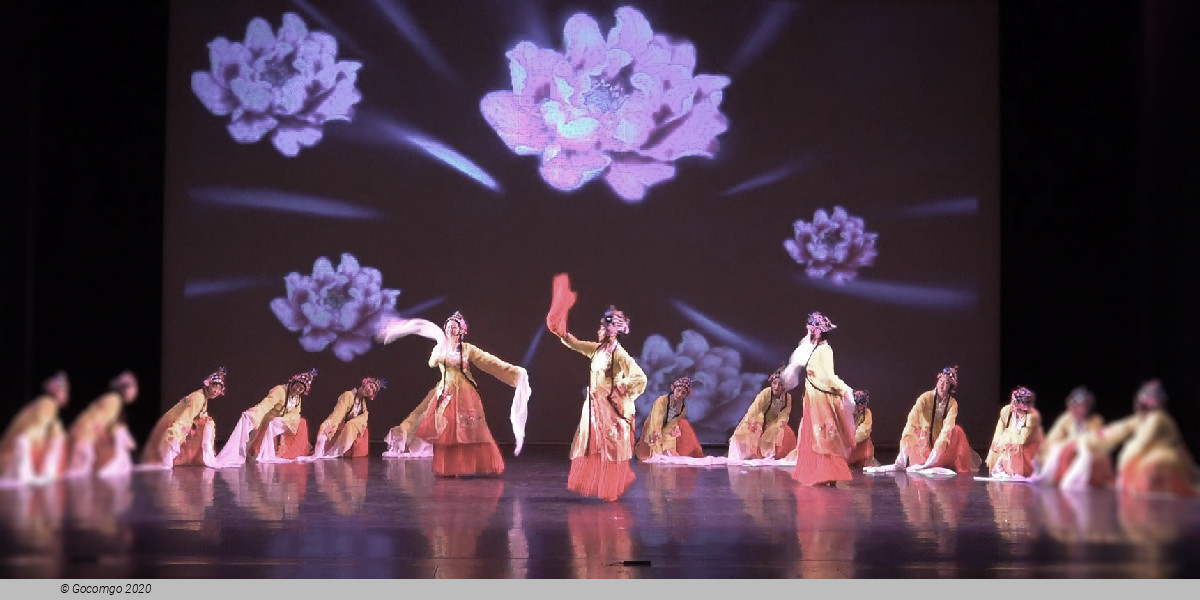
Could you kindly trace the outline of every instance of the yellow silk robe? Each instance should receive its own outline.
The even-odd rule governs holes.
[[[297,397],[295,405],[289,409],[287,405],[287,397],[288,385],[282,384],[272,388],[264,399],[246,412],[250,414],[256,430],[265,423],[269,423],[273,418],[282,417],[289,432],[295,434],[300,423],[303,396]]]
[[[1078,421],[1070,411],[1064,411],[1055,421],[1045,436],[1039,455],[1043,458],[1049,450],[1055,446],[1073,441],[1083,436],[1099,432],[1104,427],[1104,418],[1098,414],[1093,414],[1087,417],[1085,421]]]
[[[873,423],[873,416],[871,411],[868,407],[859,415],[854,416],[856,425],[854,443],[856,446],[871,438]]]
[[[953,395],[949,397],[944,417],[935,420],[935,402],[936,392],[932,390],[919,395],[907,418],[900,442],[901,449],[915,462],[919,456],[923,462],[933,450],[943,455],[949,443],[948,436],[955,426],[958,412],[957,402]]]
[[[743,418],[735,429],[730,441],[730,445],[736,445],[742,456],[748,458],[761,458],[774,451],[782,428],[788,427],[793,400],[791,393],[785,391],[782,406],[777,406],[773,403],[772,392],[769,387],[762,390],[755,398]]]
[[[571,445],[570,458],[575,459],[587,455],[589,439],[593,436],[599,439],[592,439],[593,444],[599,446],[604,459],[610,461],[626,461],[632,458],[632,433],[636,398],[643,393],[647,384],[646,375],[619,342],[612,353],[598,352],[600,343],[581,341],[569,333],[561,339],[562,344],[592,359],[589,377],[589,398],[583,402],[580,422]],[[626,389],[624,395],[617,389],[622,386]],[[609,377],[610,360],[613,374]]]
[[[472,373],[471,380],[464,374],[460,362],[443,354],[440,347],[435,347],[429,359],[429,367],[439,367],[442,378],[432,392],[435,398],[440,398],[434,410],[434,425],[439,438],[449,422],[446,412],[450,395],[455,395],[457,415],[448,415],[456,420],[454,443],[485,443],[493,441],[486,424],[484,410],[473,381],[475,369],[481,370],[513,388],[517,385],[522,369],[506,362],[468,343],[461,343],[462,358],[466,360]],[[474,393],[461,393],[470,387]]]
[[[35,445],[43,443],[53,438],[64,434],[64,429],[58,415],[59,407],[54,398],[48,395],[41,395],[25,406],[14,418],[0,440],[0,473],[7,472],[15,442],[19,436],[24,435]]]
[[[1035,409],[1029,410],[1023,423],[1018,424],[1012,413],[1012,405],[1005,405],[1000,412],[986,461],[989,471],[995,467],[997,462],[1007,453],[1020,453],[1026,462],[1031,464],[1043,442],[1044,434],[1040,413]],[[1032,473],[1009,473],[1027,476]]]
[[[851,418],[843,408],[843,397],[851,388],[835,374],[832,347],[826,342],[820,342],[813,351],[806,366],[805,393],[803,401],[803,420],[801,427],[811,427],[814,451],[823,454],[848,457],[854,446],[853,440],[855,428]]]
[[[75,419],[69,430],[71,439],[77,441],[94,442],[100,435],[105,433],[114,425],[118,423],[124,403],[121,395],[114,391],[103,394],[86,407],[84,411]]]
[[[207,415],[207,399],[202,388],[193,392],[180,400],[162,416],[153,429],[146,443],[142,462],[151,463],[162,463],[164,453],[174,444],[182,444],[187,437],[196,419]]]
[[[368,423],[367,401],[363,400],[361,404],[361,412],[357,416],[349,417],[355,402],[356,390],[349,390],[340,395],[329,417],[322,423],[320,431],[326,433],[330,445],[336,445],[339,439],[344,439],[346,448],[366,429]]]
[[[1118,474],[1129,465],[1135,462],[1146,464],[1157,462],[1175,466],[1186,472],[1190,472],[1193,483],[1199,481],[1200,472],[1185,445],[1177,425],[1172,417],[1165,410],[1157,409],[1134,414],[1114,422],[1103,428],[1100,436],[1102,448],[1109,450],[1124,442],[1117,459]]]
[[[668,411],[670,400],[670,394],[658,397],[653,404],[650,415],[643,424],[643,432],[640,441],[650,446],[653,455],[659,455],[670,451],[675,452],[677,445],[677,437],[672,434],[681,419],[686,419],[687,407],[685,400],[680,414],[671,419],[664,424]]]

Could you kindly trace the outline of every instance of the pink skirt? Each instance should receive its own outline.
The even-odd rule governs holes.
[[[203,447],[203,430],[205,426],[214,426],[211,417],[197,417],[193,422],[192,429],[180,445],[180,451],[172,463],[176,466],[189,465],[204,466],[202,453]]]
[[[1089,486],[1099,488],[1107,488],[1113,486],[1115,478],[1111,459],[1106,453],[1095,457],[1092,463],[1092,468],[1089,477]],[[1078,446],[1074,443],[1069,443],[1062,449],[1053,479],[1056,486],[1060,484],[1077,457],[1078,453]]]
[[[677,423],[681,433],[676,440],[676,453],[680,456],[687,456],[697,458],[703,458],[704,454],[702,448],[694,431],[687,419],[679,419]]]
[[[583,456],[572,460],[568,478],[567,489],[580,495],[599,498],[608,501],[616,501],[637,478],[630,466],[630,461],[607,461],[600,453]]]
[[[502,456],[487,427],[486,421],[480,424],[486,435],[486,441],[469,443],[461,443],[456,440],[456,431],[459,393],[475,393],[473,389],[467,387],[450,396],[444,411],[448,423],[439,436],[436,430],[435,421],[437,410],[436,405],[430,409],[415,430],[414,435],[429,442],[433,447],[433,471],[436,475],[448,477],[476,475],[499,475],[504,471],[505,465]]]
[[[839,481],[850,481],[852,477],[846,458],[842,456],[818,453],[813,448],[813,439],[811,428],[802,422],[798,445],[797,464],[792,473],[793,480],[802,485],[814,485]]]
[[[784,423],[783,428],[782,441],[776,445],[775,454],[776,459],[785,457],[793,451],[797,446],[797,440],[796,433]]]
[[[851,454],[847,461],[851,467],[862,467],[872,463],[874,456],[874,449],[872,440],[868,438],[861,443],[857,444]]]

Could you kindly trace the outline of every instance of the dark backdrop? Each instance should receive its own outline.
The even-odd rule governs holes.
[[[1198,332],[1193,265],[1200,246],[1193,228],[1198,187],[1192,168],[1200,158],[1196,55],[1200,45],[1188,29],[1200,10],[1190,2],[1148,1],[1087,5],[1072,3],[1002,2],[1000,8],[1001,220],[1001,388],[986,409],[994,412],[1004,390],[1021,383],[1037,390],[1046,417],[1055,417],[1069,388],[1084,382],[1097,392],[1100,412],[1111,419],[1128,413],[1133,390],[1147,377],[1161,377],[1174,400],[1171,405],[1194,449],[1198,446],[1192,422],[1198,386],[1192,342]],[[119,369],[132,368],[142,377],[143,398],[128,415],[136,437],[142,440],[160,412],[161,324],[167,8],[148,4],[138,15],[116,6],[46,2],[9,22],[8,104],[14,107],[4,134],[10,153],[5,172],[3,264],[8,283],[0,287],[3,359],[0,363],[0,419],[6,420],[37,392],[40,380],[58,367],[71,373],[75,401],[63,416],[70,420]],[[876,440],[886,448],[894,434],[881,431]]]

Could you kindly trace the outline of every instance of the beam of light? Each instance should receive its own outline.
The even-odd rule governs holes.
[[[405,7],[401,4],[387,0],[371,0],[376,6],[399,32],[407,40],[436,73],[437,72],[452,83],[459,84],[460,82],[457,76],[437,51],[433,44],[416,23]]]
[[[520,364],[527,368],[536,352],[537,349],[544,335],[548,330],[544,323],[540,323],[530,344]]]
[[[775,364],[786,358],[789,350],[783,349],[775,349],[732,330],[681,301],[671,300],[673,306],[698,327],[709,335],[734,348],[766,364]]]
[[[257,287],[263,287],[283,281],[281,277],[233,277],[203,280],[194,280],[186,282],[184,286],[184,297],[189,298],[229,293]]]
[[[488,188],[497,192],[503,191],[500,184],[481,167],[454,149],[424,133],[379,114],[363,111],[355,118],[361,126],[352,128],[336,128],[337,134],[359,143],[382,145],[401,145],[416,149],[441,162]]]
[[[858,278],[852,280],[843,285],[837,285],[828,280],[811,278],[802,272],[795,274],[795,282],[829,292],[838,293],[884,303],[936,310],[970,310],[976,308],[979,302],[978,292],[974,290],[931,284],[926,285],[879,281],[869,281]]]
[[[729,64],[728,71],[732,74],[738,73],[752,62],[779,36],[785,25],[787,25],[793,13],[797,10],[797,6],[789,2],[777,1],[767,7],[754,30],[750,34]]]
[[[381,212],[374,209],[339,200],[262,188],[236,188],[213,186],[191,188],[190,193],[191,198],[196,205],[218,206],[300,214],[350,220],[368,220],[377,219],[383,216]]]
[[[773,184],[785,178],[808,168],[811,164],[811,159],[806,156],[787,161],[779,167],[753,177],[721,192],[722,196],[728,196],[742,193],[757,188]]]
[[[441,296],[401,310],[397,310],[397,315],[401,318],[411,318],[416,317],[428,310],[444,302],[448,296]]]
[[[942,216],[973,215],[979,211],[979,199],[975,197],[964,197],[925,203],[902,209],[897,213],[901,216],[920,218],[926,218]]]
[[[354,57],[364,62],[376,62],[368,59],[368,53],[349,36],[322,13],[314,8],[306,0],[292,0],[293,4],[303,13],[313,21],[320,25],[320,29],[334,37],[339,47],[339,54],[346,60],[345,53],[341,52],[342,47],[349,48],[352,52]]]

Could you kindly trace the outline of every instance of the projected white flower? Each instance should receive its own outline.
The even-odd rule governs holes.
[[[354,106],[362,98],[355,86],[359,61],[337,61],[337,41],[327,33],[309,30],[299,16],[285,12],[278,33],[272,33],[270,25],[265,19],[255,18],[247,25],[244,43],[232,42],[221,36],[208,43],[211,65],[209,71],[195,71],[192,76],[192,90],[208,110],[218,116],[230,116],[228,131],[237,142],[245,144],[256,143],[271,131],[273,145],[285,156],[295,157],[302,147],[311,147],[322,139],[324,123],[328,121],[351,121]]]
[[[540,174],[547,183],[562,191],[574,191],[601,174],[609,185],[626,202],[641,201],[649,187],[675,177],[675,160],[687,156],[713,157],[718,147],[716,137],[728,128],[728,120],[719,108],[729,77],[722,75],[693,74],[697,54],[693,44],[655,33],[642,13],[629,6],[616,11],[616,23],[605,39],[593,17],[578,12],[564,24],[564,54],[523,40],[507,53],[513,89],[489,92],[480,102],[481,113],[503,141],[516,154],[541,156]]]
[[[655,399],[669,392],[671,383],[683,375],[690,375],[693,380],[692,392],[687,401],[688,417],[701,443],[725,443],[755,397],[765,386],[767,374],[762,373],[742,372],[742,360],[739,351],[727,347],[711,346],[701,333],[691,330],[683,330],[679,344],[673,348],[667,338],[656,333],[646,339],[638,363],[648,375],[647,391],[636,400],[636,413],[640,422],[649,414]]]
[[[865,223],[862,218],[851,216],[842,206],[835,206],[831,215],[821,208],[816,211],[811,223],[801,219],[794,222],[794,238],[783,241],[784,248],[795,261],[804,266],[808,277],[816,279],[827,277],[835,284],[842,285],[855,278],[860,267],[872,265],[878,252],[875,246],[879,234],[865,231]]]
[[[286,276],[286,297],[273,298],[269,307],[285,327],[291,332],[302,332],[299,342],[307,352],[321,352],[332,343],[334,353],[340,360],[348,362],[358,355],[366,353],[370,348],[375,334],[383,322],[395,316],[394,306],[401,290],[382,289],[382,275],[378,269],[360,266],[354,255],[343,253],[336,271],[328,258],[320,257],[315,261],[311,276],[293,272]]]

